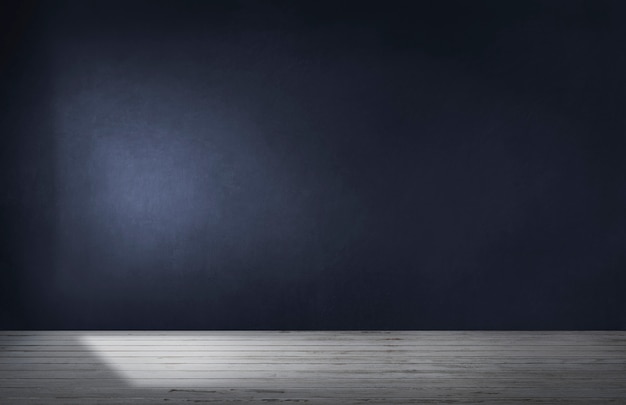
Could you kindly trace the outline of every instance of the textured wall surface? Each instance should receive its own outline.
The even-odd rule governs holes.
[[[0,328],[261,329],[626,329],[626,254],[625,7],[620,1],[518,1],[347,2],[308,1],[87,1],[23,2],[4,6],[0,74],[0,162],[2,186],[0,197]]]

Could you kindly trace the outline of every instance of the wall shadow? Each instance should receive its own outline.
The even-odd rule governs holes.
[[[0,200],[0,316],[0,327],[17,329],[41,326],[54,318],[54,303],[59,299],[49,292],[55,276],[56,251],[58,239],[57,228],[56,136],[52,130],[54,115],[50,99],[52,78],[48,62],[48,20],[41,2],[36,1],[12,2],[3,2],[1,14],[2,21],[0,67],[0,133],[2,196]]]

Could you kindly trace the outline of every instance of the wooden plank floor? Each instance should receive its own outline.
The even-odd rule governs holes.
[[[321,404],[556,404],[626,404],[626,332],[381,332],[239,332],[235,331],[187,332],[100,332],[0,331],[0,404],[179,404],[282,403]]]

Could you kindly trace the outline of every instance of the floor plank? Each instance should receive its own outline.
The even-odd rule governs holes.
[[[309,331],[303,332],[249,331],[0,331],[0,404],[149,404],[232,403],[381,404],[581,404],[626,404],[626,333],[615,331],[574,332],[486,331]]]

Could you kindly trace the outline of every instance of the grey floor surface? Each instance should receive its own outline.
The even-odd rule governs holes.
[[[0,404],[219,404],[243,403],[258,404],[494,404],[626,404],[626,332],[587,332],[373,331],[369,332],[171,331],[0,331]]]

